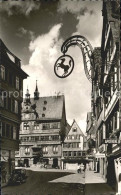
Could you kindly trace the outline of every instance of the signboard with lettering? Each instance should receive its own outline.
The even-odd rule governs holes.
[[[121,142],[121,140],[115,139],[105,139],[104,142],[106,144],[120,144]]]

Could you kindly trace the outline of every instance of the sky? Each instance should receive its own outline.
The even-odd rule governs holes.
[[[66,116],[70,125],[75,119],[84,133],[86,130],[86,120],[87,112],[91,112],[91,84],[88,80],[85,75],[81,50],[77,46],[73,47],[70,47],[67,54],[71,55],[74,59],[75,65],[73,72],[69,77],[62,79],[58,78],[54,73],[54,66],[55,62],[62,54],[60,50],[63,42],[72,35],[81,35],[86,37],[93,47],[101,47],[102,21],[102,1],[88,1],[68,0],[44,1],[46,0],[36,1],[31,0],[25,1],[18,1],[5,1],[0,3],[0,20],[1,24],[0,29],[0,37],[12,53],[14,53],[17,57],[21,59],[22,69],[29,75],[28,79],[24,80],[24,95],[28,86],[32,98],[35,89],[36,81],[37,80],[40,96],[51,96],[59,94],[65,94]]]

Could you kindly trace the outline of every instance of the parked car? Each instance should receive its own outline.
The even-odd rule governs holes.
[[[27,177],[26,174],[26,170],[24,169],[15,169],[13,170],[8,182],[8,185],[20,184],[25,182]]]

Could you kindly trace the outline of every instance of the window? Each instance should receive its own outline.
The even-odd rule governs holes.
[[[45,106],[47,103],[47,101],[44,101]]]
[[[58,146],[53,146],[53,153],[56,154],[58,153]]]
[[[81,156],[81,152],[79,150],[78,155],[79,156]]]
[[[10,112],[12,107],[11,106],[11,102],[12,102],[11,98],[8,98],[8,108]]]
[[[41,141],[49,141],[49,136],[42,136],[40,137]]]
[[[73,143],[72,146],[74,148],[76,148],[77,144],[78,143]]]
[[[43,111],[47,110],[46,109],[46,107],[43,107]]]
[[[25,153],[26,155],[30,154],[30,148],[28,147],[25,148]]]
[[[47,146],[44,146],[43,149],[43,154],[47,154],[48,153],[48,149]]]
[[[4,108],[7,109],[7,92],[5,90],[2,95],[3,100],[4,104]]]
[[[11,126],[11,137],[13,140],[13,126]]]
[[[39,140],[39,136],[36,136],[35,139],[35,141],[38,141]]]
[[[29,128],[29,126],[27,122],[24,122],[23,124],[23,128],[24,130],[28,130]]]
[[[52,137],[51,135],[51,140],[53,140],[54,141],[59,140],[59,135],[53,135]]]
[[[64,153],[63,151],[63,156],[66,157],[68,156],[68,152],[66,150]]]
[[[35,122],[34,124],[34,128],[35,130],[39,130],[39,124]]]
[[[35,137],[33,137],[35,136],[31,137],[31,141],[35,141]]]
[[[60,124],[58,123],[52,123],[51,126],[52,129],[58,129],[60,126]]]
[[[50,129],[50,124],[48,123],[43,123],[42,125],[42,129],[45,130]]]
[[[73,132],[77,132],[77,128],[75,128],[77,127],[73,128]]]
[[[13,138],[15,141],[17,136],[16,135],[16,127],[13,127]]]
[[[8,123],[6,126],[6,137],[10,138],[10,125]]]
[[[16,89],[20,90],[19,89],[19,79],[20,78],[16,77]]]
[[[69,152],[69,157],[73,156],[72,155],[72,152],[70,150]]]
[[[0,67],[1,73],[1,79],[5,80],[5,68],[2,64]]]
[[[42,114],[42,117],[45,117],[45,114]]]
[[[9,74],[9,84],[12,85],[13,85],[14,76],[13,75],[10,71]]]
[[[15,99],[15,103],[14,112],[17,113],[18,113],[18,103]]]
[[[76,151],[74,151],[73,154],[75,157],[77,155]]]
[[[5,128],[5,124],[6,123],[2,122],[2,136],[4,137],[6,135]]]

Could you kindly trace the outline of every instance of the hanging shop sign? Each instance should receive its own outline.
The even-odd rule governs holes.
[[[106,144],[120,144],[121,142],[121,140],[115,139],[105,139],[104,142]]]

